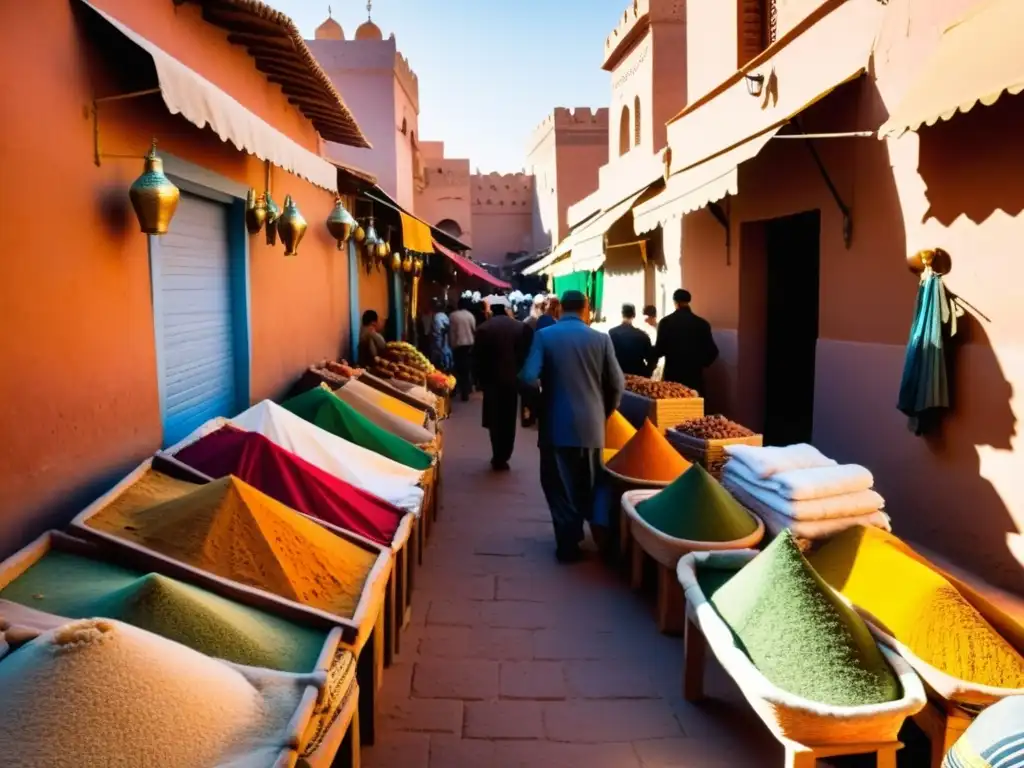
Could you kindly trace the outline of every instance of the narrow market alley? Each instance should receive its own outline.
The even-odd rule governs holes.
[[[364,764],[370,768],[640,768],[743,768],[782,763],[782,751],[714,662],[709,660],[705,689],[709,698],[699,709],[681,700],[682,641],[657,634],[649,605],[597,560],[567,567],[555,563],[550,522],[538,480],[536,432],[520,430],[510,474],[493,474],[488,466],[487,435],[480,427],[479,400],[456,405],[446,428],[443,507],[418,578],[412,625],[403,636],[401,654],[385,675],[378,745],[364,750]]]

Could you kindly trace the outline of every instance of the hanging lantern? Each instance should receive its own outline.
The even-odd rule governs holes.
[[[380,241],[373,223],[372,216],[368,221],[363,242],[367,258],[371,261],[375,258],[376,252],[376,247]]]
[[[418,257],[414,259],[413,268],[413,273],[415,277],[419,278],[422,274],[424,263],[422,259]]]
[[[413,258],[411,254],[407,253],[402,263],[402,268],[404,272],[408,273],[412,272],[413,266]]]
[[[356,242],[362,244],[365,240],[366,236],[366,232],[361,225],[357,223],[354,231],[352,235]]]
[[[161,235],[167,232],[180,198],[180,190],[164,175],[162,159],[156,154],[156,141],[154,138],[150,151],[145,157],[144,172],[130,187],[129,196],[141,229],[144,234]]]
[[[265,220],[267,245],[274,246],[277,240],[278,223],[281,216],[281,210],[271,196],[269,189],[265,194],[265,201],[266,213]]]
[[[298,256],[298,247],[305,234],[308,225],[298,209],[291,195],[285,197],[284,209],[277,224],[278,231],[285,248],[285,256]]]
[[[393,272],[397,273],[401,270],[402,266],[402,258],[400,252],[393,252],[390,257],[390,266]]]
[[[384,238],[380,239],[375,247],[375,254],[379,261],[385,261],[389,253],[389,247],[387,242]]]
[[[247,230],[251,236],[259,233],[263,226],[267,217],[267,212],[266,201],[263,195],[257,196],[255,190],[250,188],[247,194],[245,214],[245,221]]]
[[[352,216],[344,207],[340,195],[336,199],[334,208],[328,217],[326,223],[327,228],[333,238],[337,243],[338,250],[342,250],[344,245],[351,237],[354,229],[357,225],[355,220]]]

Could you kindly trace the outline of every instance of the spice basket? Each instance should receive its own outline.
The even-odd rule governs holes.
[[[662,399],[654,400],[628,391],[623,394],[619,409],[636,428],[642,426],[644,418],[648,419],[663,432],[668,429],[688,420],[704,417],[704,399],[700,397]]]
[[[836,706],[811,701],[778,688],[757,669],[737,643],[732,631],[705,597],[696,576],[697,567],[704,564],[727,568],[740,568],[759,554],[751,549],[729,552],[695,552],[681,558],[677,566],[677,578],[684,589],[687,602],[686,655],[684,690],[688,701],[702,698],[702,658],[705,645],[709,647],[760,718],[786,747],[788,755],[806,750],[836,753],[831,748],[879,753],[879,764],[895,765],[895,751],[900,747],[896,737],[906,718],[918,713],[926,704],[925,687],[908,663],[883,645],[879,648],[900,682],[903,694],[897,701],[861,706]]]
[[[282,750],[275,765],[294,765],[298,758],[310,755],[307,759],[311,766],[330,766],[352,719],[343,717],[342,707],[350,698],[355,679],[355,658],[351,652],[341,647],[342,631],[338,626],[327,631],[323,646],[310,673],[322,675],[325,681],[322,686],[308,686],[289,726],[289,731],[297,736],[293,747]],[[126,567],[134,565],[119,557],[120,551],[52,529],[0,563],[0,590],[6,588],[51,551],[62,552]],[[313,744],[313,736],[318,728],[322,731],[321,744]],[[271,608],[270,613],[278,613]]]
[[[623,524],[629,526],[632,543],[633,572],[642,573],[642,564],[636,567],[636,560],[642,560],[644,553],[656,562],[658,571],[656,616],[659,631],[666,633],[681,631],[685,617],[685,600],[674,571],[681,556],[696,551],[742,550],[755,548],[761,541],[765,533],[764,523],[755,515],[748,512],[757,525],[755,531],[743,538],[726,542],[707,542],[686,540],[670,536],[653,527],[638,514],[635,505],[658,494],[658,490],[631,490],[623,494],[621,502]]]
[[[724,466],[729,458],[724,447],[731,445],[746,445],[758,447],[763,446],[763,435],[757,435],[733,438],[702,440],[678,431],[674,428],[669,428],[666,433],[666,438],[681,455],[692,463],[698,463],[703,467],[716,479],[720,480]]]
[[[617,530],[619,538],[619,555],[623,562],[630,564],[630,579],[632,587],[639,590],[642,580],[642,558],[638,558],[632,542],[631,529],[627,519],[621,512],[621,499],[624,494],[631,491],[647,490],[656,491],[668,486],[671,482],[661,481],[650,481],[626,477],[608,468],[602,456],[602,468],[606,477],[606,481],[610,486],[613,500],[610,511],[611,517],[609,527],[613,531]]]

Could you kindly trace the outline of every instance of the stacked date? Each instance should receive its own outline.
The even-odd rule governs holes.
[[[678,425],[674,429],[678,432],[700,440],[734,439],[753,436],[754,432],[743,426],[721,415],[710,415],[695,419],[689,420]]]
[[[625,381],[626,391],[654,400],[677,399],[694,398],[699,397],[698,392],[683,385],[675,382],[657,381],[648,378],[632,375],[625,375]]]

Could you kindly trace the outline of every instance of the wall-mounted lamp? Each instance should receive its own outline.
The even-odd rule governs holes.
[[[278,222],[278,232],[285,247],[285,256],[298,256],[298,247],[305,234],[307,227],[307,223],[290,195],[286,195],[284,209]]]
[[[765,79],[764,75],[760,74],[745,74],[745,81],[748,93],[748,94],[754,97],[758,97],[761,96],[763,90]]]
[[[250,235],[256,235],[261,231],[265,223],[267,216],[266,198],[262,195],[257,196],[254,189],[250,188],[247,194],[245,214],[245,221],[247,230]]]
[[[336,241],[338,250],[343,250],[343,246],[350,239],[358,225],[354,218],[343,205],[339,195],[336,199],[334,208],[327,218],[326,225],[329,232]]]
[[[179,202],[180,191],[163,172],[163,162],[156,152],[156,141],[154,138],[150,151],[145,157],[144,172],[129,188],[129,196],[143,234],[160,235],[166,234]]]
[[[264,196],[265,200],[266,214],[265,218],[266,236],[266,241],[267,245],[272,246],[276,245],[277,239],[278,223],[282,213],[280,208],[273,199],[268,188]]]

